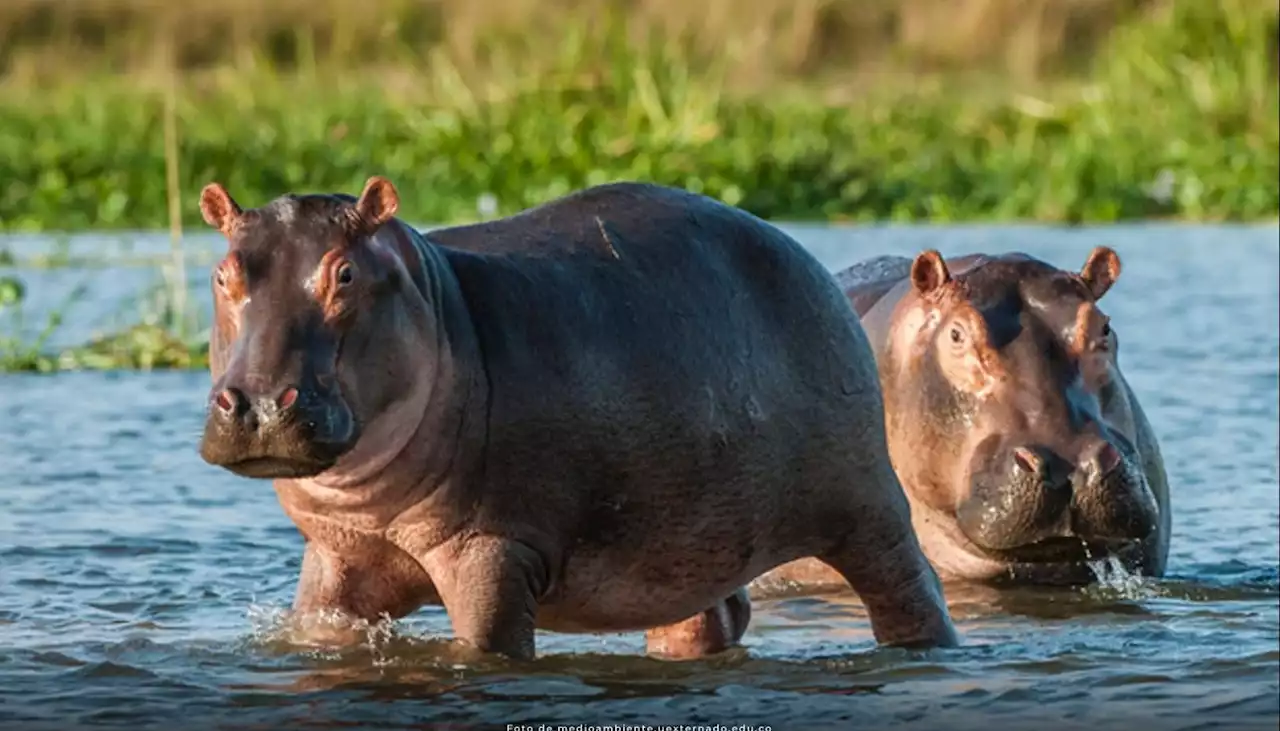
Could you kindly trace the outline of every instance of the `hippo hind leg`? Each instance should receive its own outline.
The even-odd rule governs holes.
[[[751,612],[748,594],[745,588],[740,588],[737,592],[699,614],[674,624],[653,628],[646,632],[646,648],[649,655],[671,660],[684,660],[695,659],[719,653],[737,645],[749,625]]]
[[[911,524],[908,504],[895,474],[886,465],[872,471],[878,484],[865,484],[871,492],[859,491],[879,498],[864,501],[849,513],[834,548],[817,558],[840,574],[858,595],[867,610],[877,642],[886,645],[910,647],[950,647],[958,645],[958,638],[946,604],[940,580],[923,553]]]

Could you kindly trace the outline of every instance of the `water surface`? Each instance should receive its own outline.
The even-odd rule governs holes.
[[[1280,343],[1280,250],[1275,227],[960,228],[790,228],[832,269],[867,256],[935,247],[947,254],[1021,249],[1063,266],[1079,267],[1094,244],[1113,245],[1123,258],[1124,274],[1104,301],[1122,340],[1121,361],[1163,444],[1174,504],[1170,574],[1161,581],[1103,572],[1102,585],[1084,590],[948,590],[964,648],[923,653],[875,649],[865,614],[851,594],[758,601],[744,650],[705,662],[667,663],[642,658],[643,637],[539,635],[541,660],[523,667],[501,663],[459,665],[439,639],[449,633],[443,610],[429,607],[394,625],[371,628],[366,645],[342,652],[306,651],[285,642],[282,616],[293,594],[302,542],[266,485],[236,478],[202,464],[196,453],[207,377],[204,373],[0,375],[0,728],[506,728],[506,724],[766,724],[775,729],[848,728],[953,729],[1275,729],[1280,712],[1278,416]],[[19,270],[32,294],[28,328],[81,281],[90,291],[59,340],[73,343],[136,311],[128,300],[155,277],[147,268],[122,266]],[[198,304],[207,312],[207,264],[189,269]],[[207,260],[219,242],[204,236],[188,243]],[[73,240],[76,253],[101,253],[103,239]],[[6,244],[21,255],[48,242],[28,239]],[[138,249],[164,250],[163,236],[140,239]]]

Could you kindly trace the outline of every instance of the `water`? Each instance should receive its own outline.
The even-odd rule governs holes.
[[[773,728],[1275,729],[1280,712],[1278,405],[1280,255],[1275,226],[1238,228],[1122,227],[1097,229],[959,228],[791,229],[833,269],[874,254],[938,247],[945,253],[1022,249],[1063,266],[1079,267],[1092,245],[1106,242],[1123,256],[1124,273],[1105,301],[1122,340],[1121,361],[1163,443],[1175,506],[1170,575],[1159,582],[1098,566],[1103,585],[1085,590],[948,590],[964,648],[923,653],[875,649],[865,615],[851,595],[757,600],[744,651],[703,662],[676,664],[643,659],[641,636],[539,636],[542,658],[527,668],[499,662],[459,666],[441,640],[449,628],[442,610],[429,607],[392,626],[374,626],[364,647],[340,652],[309,651],[289,644],[284,616],[297,575],[302,540],[283,516],[270,489],[205,466],[195,454],[207,377],[201,372],[0,377],[0,728],[400,728],[506,728],[508,724],[766,724]],[[76,310],[63,340],[80,340],[102,327],[152,275],[142,267],[24,270],[34,302],[27,327],[86,278],[92,299]],[[208,267],[189,272],[205,311]],[[101,252],[103,239],[73,240],[72,251]],[[204,237],[190,244],[207,261],[219,243]],[[8,241],[19,255],[48,242]],[[165,239],[154,236],[138,246],[163,251]]]

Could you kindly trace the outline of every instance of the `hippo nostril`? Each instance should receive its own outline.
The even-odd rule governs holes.
[[[297,389],[293,387],[289,387],[281,394],[277,400],[277,406],[281,411],[286,410],[293,406],[297,401],[299,395]]]
[[[1044,471],[1044,463],[1041,457],[1032,450],[1024,447],[1018,447],[1013,450],[1013,457],[1018,468],[1024,473],[1030,476],[1041,476]]]
[[[1120,464],[1122,460],[1121,455],[1115,446],[1108,442],[1104,442],[1098,449],[1093,459],[1093,468],[1096,476],[1101,477],[1106,475],[1116,469]]]
[[[237,389],[232,388],[228,388],[219,392],[215,398],[215,403],[217,407],[224,415],[233,416],[242,413],[246,407],[247,403],[243,396]]]

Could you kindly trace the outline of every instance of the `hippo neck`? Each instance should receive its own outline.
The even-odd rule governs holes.
[[[424,354],[421,375],[405,385],[406,396],[385,413],[367,423],[359,444],[330,471],[313,479],[289,481],[277,488],[290,495],[294,513],[341,513],[373,530],[385,527],[397,517],[426,501],[450,480],[467,471],[477,452],[467,446],[481,442],[486,388],[469,313],[454,274],[440,252],[418,232],[397,220],[386,235],[398,238],[395,243],[427,307],[428,352]]]

